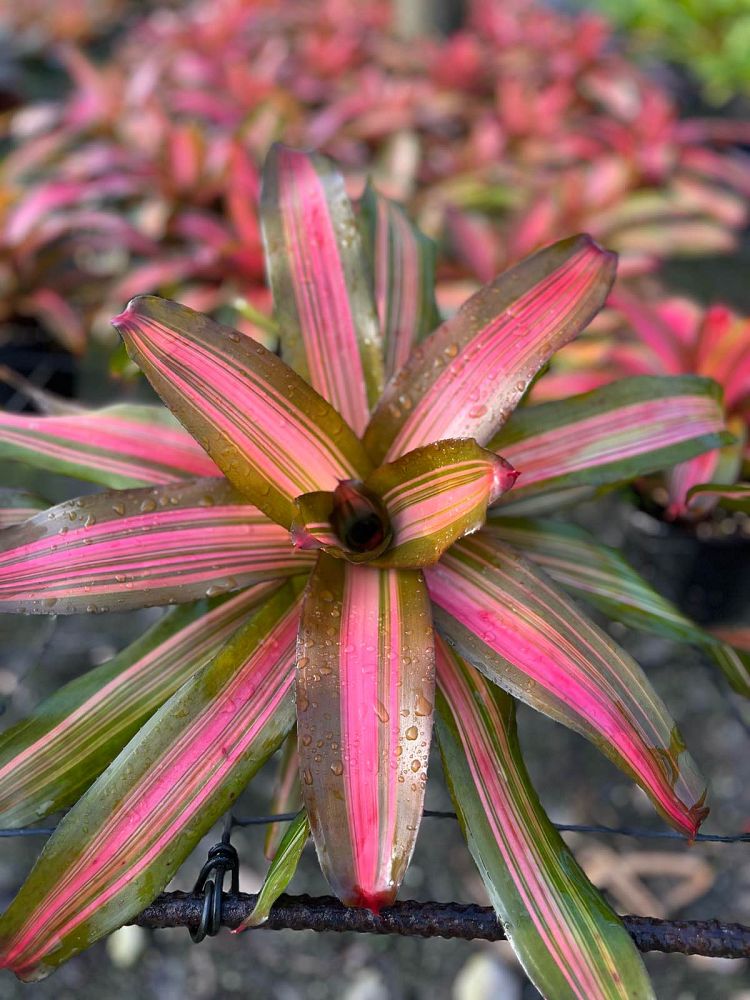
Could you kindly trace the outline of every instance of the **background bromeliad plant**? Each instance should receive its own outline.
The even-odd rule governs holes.
[[[0,741],[0,819],[8,827],[72,804],[0,925],[3,964],[25,979],[38,978],[139,911],[168,882],[176,868],[295,726],[305,812],[286,835],[264,899],[281,890],[310,825],[325,876],[344,902],[378,908],[393,900],[411,856],[421,816],[433,714],[449,785],[473,855],[508,934],[530,976],[548,997],[650,997],[643,966],[620,922],[586,878],[549,822],[528,780],[514,729],[514,696],[583,734],[638,782],[669,822],[692,835],[706,814],[704,786],[668,713],[637,664],[577,609],[540,566],[577,594],[621,618],[709,648],[746,693],[749,676],[732,648],[704,634],[657,596],[618,556],[561,524],[519,520],[518,506],[550,494],[558,505],[578,487],[626,479],[699,454],[725,441],[723,413],[712,381],[695,377],[626,379],[589,397],[515,409],[550,354],[584,328],[603,303],[614,276],[615,258],[584,236],[550,246],[487,285],[427,337],[435,318],[431,247],[396,207],[370,190],[355,209],[329,162],[281,147],[265,163],[261,217],[283,360],[247,336],[171,301],[136,298],[115,322],[136,361],[189,434],[160,407],[130,407],[16,418],[4,433],[3,453],[115,488],[64,503],[24,520],[35,500],[6,496],[0,547],[0,598],[3,608],[38,614],[88,612],[177,603],[147,634],[112,660],[68,685]]]
[[[623,377],[647,374],[696,374],[710,377],[722,387],[727,426],[734,436],[733,442],[673,467],[666,475],[666,489],[654,490],[654,483],[643,483],[650,497],[662,497],[667,519],[695,520],[707,516],[721,500],[736,508],[750,510],[748,499],[749,483],[741,481],[748,475],[748,431],[750,423],[750,321],[720,303],[705,310],[686,298],[664,296],[654,301],[639,299],[621,288],[610,296],[605,327],[563,353],[562,365],[543,377],[535,388],[535,399],[566,398],[571,392],[612,383]]]
[[[483,281],[536,249],[572,232],[587,231],[621,253],[625,272],[655,267],[666,255],[726,252],[745,223],[750,169],[736,143],[750,137],[745,122],[682,120],[666,91],[615,54],[605,21],[589,14],[573,16],[523,2],[471,3],[464,30],[417,46],[393,36],[389,5],[381,0],[327,0],[314,8],[299,0],[278,5],[256,0],[201,1],[177,12],[162,9],[134,24],[100,65],[73,48],[60,52],[73,89],[59,102],[29,105],[8,120],[15,147],[0,167],[0,277],[3,317],[32,317],[69,349],[82,352],[90,327],[103,331],[118,303],[136,293],[158,292],[251,330],[251,320],[229,311],[237,295],[266,310],[258,217],[246,194],[255,185],[264,155],[273,139],[328,150],[355,181],[372,170],[381,189],[408,205],[425,230],[445,240],[454,260],[444,280],[470,275]]]

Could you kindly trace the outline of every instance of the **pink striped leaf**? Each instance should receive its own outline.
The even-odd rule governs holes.
[[[355,562],[367,561],[384,568],[417,568],[434,563],[459,538],[482,527],[489,505],[497,501],[515,482],[517,473],[504,459],[468,440],[444,440],[418,449],[378,469],[368,477],[359,492],[361,503],[357,503],[357,487],[351,486],[346,495],[349,500],[346,510],[340,499],[342,488],[331,494],[314,493],[297,498],[298,518],[293,524],[292,533],[296,544],[303,549],[320,548]],[[364,525],[374,525],[379,532],[376,546],[362,543],[360,528]]]
[[[326,158],[275,144],[265,159],[262,187],[261,218],[269,279],[274,296],[275,314],[281,329],[282,357],[339,411],[357,434],[363,433],[371,410],[384,386],[380,331],[372,291],[371,273],[351,204],[346,195],[343,179]]]
[[[375,298],[383,341],[386,380],[400,370],[407,361],[413,347],[439,325],[440,319],[434,292],[436,245],[414,225],[400,206],[378,194],[369,183],[359,203],[359,220],[373,266]]]
[[[0,533],[0,610],[30,613],[76,613],[82,611],[119,610],[170,603],[183,603],[264,581],[306,572],[312,563],[309,555],[292,551],[288,533],[244,501],[225,479],[203,479],[170,486],[107,492],[64,502]]]
[[[297,720],[303,796],[321,866],[333,890],[348,905],[365,906],[375,911],[393,902],[410,860],[421,818],[432,724],[434,688],[434,651],[429,602],[421,573],[415,570],[381,570],[345,562],[321,553],[305,597],[297,651]]]
[[[692,487],[688,494],[688,503],[705,498],[715,499],[720,504],[734,510],[750,513],[750,482],[738,482],[733,484],[703,484]]]
[[[602,306],[615,275],[615,256],[600,249],[589,237],[581,236],[558,243],[526,259],[472,296],[451,319],[442,324],[423,344],[416,347],[403,369],[389,382],[368,427],[364,442],[375,461],[391,460],[415,448],[445,438],[472,438],[484,446],[509,416],[542,366],[557,349],[581,332]]]
[[[160,705],[216,654],[221,646],[243,623],[252,609],[280,586],[276,582],[258,584],[229,599],[220,598],[174,609],[141,637],[110,660],[63,686],[27,717],[0,735],[0,826],[17,828],[74,803]]]
[[[337,412],[285,363],[253,340],[186,307],[152,296],[135,298],[124,313],[114,321],[126,343],[128,351],[166,403],[211,456],[230,481],[272,519],[288,528],[294,515],[293,499],[304,492],[334,489],[338,480],[367,474],[372,467],[359,440]]]
[[[53,415],[22,415],[0,412],[0,458],[18,460],[35,467],[116,488],[134,487],[166,483],[192,477],[221,476],[219,469],[202,449],[174,420],[170,413],[161,407],[124,404],[77,414]]]
[[[678,642],[684,642],[700,647],[716,661],[735,690],[750,698],[750,672],[737,650],[717,639],[681,613],[677,607],[657,592],[616,550],[601,544],[580,527],[546,518],[537,520],[505,517],[497,517],[488,522],[485,532],[519,550],[573,596],[586,601],[612,618],[634,628]]]
[[[514,702],[439,640],[436,644],[438,679],[436,725],[445,775],[463,831],[492,903],[523,968],[542,995],[554,1000],[645,1000],[653,997],[645,967],[625,927],[589,880],[549,820],[530,781],[521,754],[516,727]]]
[[[276,815],[296,812],[301,808],[302,802],[297,745],[298,741],[296,727],[287,738],[281,751],[275,782],[274,793],[269,806],[269,815]],[[264,853],[267,859],[271,860],[275,857],[282,839],[289,826],[289,821],[272,823],[268,825],[264,842]]]
[[[584,485],[596,486],[622,481],[660,470],[734,440],[726,430],[720,390],[714,381],[693,376],[669,377],[644,376],[625,379],[570,399],[521,408],[488,445],[518,469],[521,477],[510,498],[511,502],[542,492]]]
[[[249,916],[237,927],[235,933],[247,928],[261,926],[268,918],[271,907],[276,900],[286,889],[295,873],[304,848],[310,834],[310,824],[306,812],[302,809],[295,819],[291,821],[279,844],[256,900],[255,906]]]
[[[293,725],[294,642],[299,621],[299,600],[290,584],[270,598],[204,669],[180,688],[152,717],[61,822],[13,902],[0,919],[0,963],[26,982],[42,979],[64,961],[133,917],[171,880],[177,868],[281,742]]]
[[[437,628],[456,650],[493,681],[536,709],[592,740],[599,749],[641,785],[659,810],[674,826],[693,836],[706,814],[705,787],[669,714],[639,666],[603,632],[583,616],[573,603],[554,587],[541,570],[533,569],[515,551],[484,531],[455,544],[438,565],[425,570]]]
[[[27,491],[8,488],[0,488],[0,530],[20,523],[46,509],[49,505],[46,501]]]

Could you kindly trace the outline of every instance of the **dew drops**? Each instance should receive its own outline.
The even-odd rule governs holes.
[[[420,693],[417,699],[415,712],[418,717],[428,717],[432,714],[433,706],[431,702],[429,701]]]
[[[84,522],[84,527],[90,527],[96,524],[96,518],[93,514],[89,514],[86,518]]]
[[[415,758],[411,764],[411,768],[412,772],[417,773],[421,768],[421,762]]]
[[[487,407],[481,404],[472,407],[468,412],[468,416],[472,419],[477,419],[483,417],[487,412]]]
[[[405,735],[406,739],[410,741],[415,741],[418,737],[418,728],[415,726],[411,726],[406,730]]]
[[[313,784],[313,778],[311,770],[308,768],[304,768],[302,775],[304,783],[309,786]]]
[[[307,747],[311,745],[312,738],[308,733],[302,736],[301,742],[303,746]]]
[[[376,705],[376,714],[380,722],[384,724],[388,723],[390,719],[390,716],[388,711],[384,704],[379,700]]]
[[[123,503],[119,502],[112,504],[112,509],[115,514],[122,517],[125,513],[125,507]]]
[[[334,598],[333,593],[329,590],[322,590],[320,596],[322,601],[328,603],[333,602]]]
[[[155,499],[151,498],[147,498],[142,501],[140,505],[140,511],[145,513],[154,511],[157,505]]]
[[[336,761],[330,765],[330,769],[334,775],[338,776],[342,775],[344,769],[342,761]]]

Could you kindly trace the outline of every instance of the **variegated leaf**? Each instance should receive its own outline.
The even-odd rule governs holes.
[[[212,658],[224,642],[240,627],[252,609],[278,587],[277,583],[262,583],[231,597],[174,609],[136,641],[108,661],[60,688],[30,715],[0,735],[0,826],[17,828],[74,803],[161,704]]]
[[[0,488],[0,530],[20,523],[48,508],[48,502],[27,491],[8,488]]]
[[[391,460],[415,448],[445,438],[472,438],[484,446],[510,415],[534,377],[552,353],[583,329],[602,306],[615,274],[615,256],[600,249],[590,238],[581,236],[558,243],[533,255],[477,292],[461,309],[415,349],[403,369],[390,381],[374,413],[364,439],[373,461]]]
[[[625,379],[570,399],[521,408],[488,445],[518,469],[521,476],[510,500],[519,501],[530,494],[582,485],[598,485],[622,481],[660,470],[731,441],[731,436],[726,431],[719,387],[711,380],[688,376],[670,378],[645,376]]]
[[[261,215],[268,273],[274,298],[275,314],[281,330],[282,357],[334,406],[358,435],[364,431],[371,409],[381,393],[384,379],[380,332],[372,292],[371,275],[351,203],[347,198],[342,177],[326,158],[277,145],[270,150],[264,165],[261,205]]]
[[[302,805],[297,744],[298,744],[296,727],[287,738],[281,750],[274,791],[269,808],[269,815],[279,815],[298,811]],[[288,829],[289,823],[280,821],[268,825],[264,842],[264,854],[269,861],[275,856],[284,833]]]
[[[414,570],[380,570],[348,563],[321,553],[305,597],[297,651],[297,720],[303,796],[321,866],[333,890],[346,903],[376,910],[393,902],[410,860],[421,817],[432,723],[434,688],[434,651],[429,601],[421,574]]]
[[[626,929],[583,872],[546,815],[533,788],[522,759],[516,730],[514,702],[438,640],[436,646],[438,671],[437,732],[446,777],[464,833],[495,910],[522,965],[537,989],[552,1000],[654,1000],[644,965]]]
[[[83,611],[118,610],[171,603],[182,603],[305,571],[312,565],[309,554],[292,552],[288,533],[246,502],[226,480],[212,478],[167,486],[96,494],[60,504],[0,534],[0,611],[65,614]]]
[[[277,898],[284,892],[295,873],[303,850],[310,833],[310,825],[306,812],[301,810],[295,820],[290,823],[277,849],[258,895],[254,909],[248,917],[236,928],[237,933],[249,927],[256,927],[264,923],[268,918],[271,907]]]
[[[415,345],[439,325],[440,319],[434,292],[436,257],[436,245],[414,225],[400,206],[378,194],[369,183],[359,203],[361,226],[373,268],[375,297],[382,334],[385,363],[385,379],[389,378],[403,367]]]
[[[586,600],[613,619],[635,628],[676,641],[697,645],[714,658],[735,690],[750,698],[750,673],[733,647],[719,641],[680,612],[678,608],[654,590],[650,585],[616,550],[603,545],[578,526],[549,519],[538,520],[497,517],[486,523],[486,533],[516,547],[574,596]]]
[[[169,412],[160,407],[128,404],[108,407],[83,413],[47,416],[0,413],[0,458],[18,460],[35,467],[116,488],[161,484],[192,477],[221,476],[219,469],[202,449],[174,420]]]
[[[293,724],[293,652],[299,617],[299,601],[289,584],[268,601],[209,664],[162,706],[61,822],[14,900],[0,919],[0,964],[28,982],[44,978],[58,965],[136,915],[170,881],[176,869],[212,825],[226,811],[255,772],[275,750]]]
[[[114,320],[130,353],[159,394],[237,488],[271,518],[288,528],[294,515],[293,498],[314,490],[332,490],[340,479],[365,476],[372,467],[359,440],[335,409],[279,358],[254,341],[183,306],[151,295],[133,299],[124,313]]]
[[[678,828],[693,836],[706,814],[704,785],[666,708],[635,661],[587,619],[551,583],[541,570],[532,569],[515,551],[484,531],[456,543],[437,566],[425,570],[437,628],[456,650],[493,681],[533,707],[587,737],[618,766],[635,778],[665,817]]]
[[[513,486],[518,474],[504,459],[468,440],[444,440],[418,449],[377,469],[358,490],[352,485],[349,509],[342,514],[337,494],[310,494],[296,499],[299,518],[293,524],[292,532],[296,544],[302,549],[321,548],[355,562],[367,561],[383,568],[417,568],[434,563],[459,538],[481,527],[485,520],[487,509]],[[368,525],[378,533],[375,545],[348,536],[356,530],[362,535]],[[367,536],[373,541],[372,531]]]

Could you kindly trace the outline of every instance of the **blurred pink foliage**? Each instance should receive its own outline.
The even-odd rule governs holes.
[[[734,144],[750,140],[750,122],[681,120],[669,94],[616,53],[605,21],[589,14],[571,16],[515,0],[499,4],[474,0],[465,29],[446,39],[402,41],[390,29],[390,5],[379,0],[272,3],[258,0],[202,0],[178,11],[160,7],[123,33],[109,61],[97,66],[78,47],[59,46],[73,89],[59,101],[26,106],[7,119],[15,147],[0,167],[0,318],[31,314],[71,350],[83,350],[87,333],[134,293],[159,291],[208,312],[244,296],[260,311],[268,309],[257,216],[258,168],[272,140],[324,149],[344,166],[354,191],[372,174],[380,190],[407,204],[424,230],[446,242],[443,303],[451,305],[450,281],[485,280],[530,252],[572,232],[586,230],[622,255],[621,273],[643,272],[672,254],[728,251],[746,220],[750,161]]]

